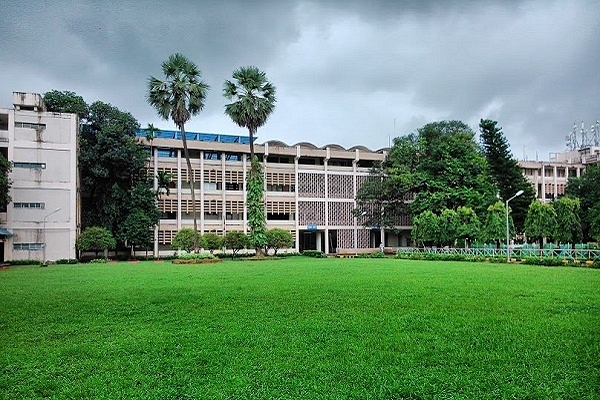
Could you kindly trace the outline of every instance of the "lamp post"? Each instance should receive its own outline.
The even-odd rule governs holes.
[[[43,223],[43,265],[46,265],[46,224],[47,218],[61,210],[61,206],[50,213],[44,216]]]
[[[519,190],[516,194],[507,200],[506,201],[505,205],[506,211],[506,234],[507,256],[507,262],[510,262],[510,256],[509,235],[509,202],[515,198],[523,194],[524,192],[523,190]]]

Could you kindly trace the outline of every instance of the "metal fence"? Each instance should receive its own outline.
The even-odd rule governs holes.
[[[573,248],[510,248],[510,256],[512,259],[535,258],[554,257],[569,260],[589,260],[600,261],[600,250],[596,249]],[[476,248],[453,248],[443,247],[439,248],[433,247],[420,248],[414,247],[402,247],[398,249],[398,253],[405,254],[420,253],[450,255],[463,255],[489,257],[501,257],[508,258],[507,249],[505,248],[482,247]]]

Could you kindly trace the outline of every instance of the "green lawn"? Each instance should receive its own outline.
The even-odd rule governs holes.
[[[13,267],[0,273],[0,399],[50,398],[55,399],[471,399],[600,399],[600,270],[384,259],[325,259],[291,258],[277,261],[232,261],[202,265],[177,265],[154,262],[27,267]]]

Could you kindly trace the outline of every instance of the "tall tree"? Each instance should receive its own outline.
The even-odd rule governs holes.
[[[481,119],[479,126],[481,134],[480,137],[486,160],[490,170],[490,174],[501,198],[505,201],[515,195],[519,190],[523,190],[523,194],[513,199],[510,204],[512,209],[511,213],[517,230],[522,232],[529,207],[532,201],[536,198],[534,189],[527,179],[522,173],[517,161],[512,155],[509,144],[505,137],[501,127],[497,127],[497,122],[489,119]]]
[[[580,202],[578,198],[574,198],[567,196],[562,196],[555,201],[553,205],[556,215],[556,231],[554,236],[557,242],[574,244],[582,240],[582,228],[579,214],[580,210]]]
[[[600,216],[596,210],[600,211],[600,207],[597,206],[600,204],[600,163],[585,166],[587,168],[579,178],[574,177],[569,179],[566,189],[566,194],[580,199],[581,207],[581,219],[584,236],[584,240],[594,239],[591,229],[593,221],[598,221]]]
[[[525,222],[525,232],[528,237],[539,239],[540,247],[543,243],[544,238],[552,238],[557,229],[556,220],[556,213],[552,205],[544,203],[538,200],[534,200],[530,205]]]
[[[124,112],[109,104],[97,101],[90,106],[89,122],[81,128],[79,163],[81,179],[82,211],[82,223],[83,227],[100,226],[107,228],[122,245],[126,240],[130,248],[133,243],[140,245],[146,244],[146,235],[150,235],[150,228],[158,222],[158,214],[152,182],[146,167],[147,153],[143,146],[137,142],[135,135],[139,125],[137,121],[130,113]],[[144,215],[143,222],[140,215]]]
[[[419,161],[418,138],[414,133],[403,137],[394,138],[394,144],[390,150],[389,156],[382,162],[375,165],[370,172],[370,178],[359,187],[356,200],[357,204],[356,216],[361,216],[361,220],[364,226],[377,226],[387,228],[402,225],[411,225],[406,219],[409,214],[409,205],[414,195],[414,185],[416,170]]]
[[[193,171],[190,159],[185,131],[185,123],[189,121],[193,115],[197,114],[203,109],[206,96],[209,86],[201,80],[201,71],[195,64],[179,53],[175,53],[162,63],[162,70],[165,77],[164,81],[151,76],[148,81],[148,91],[147,100],[157,111],[160,117],[166,120],[170,118],[180,130],[188,172],[188,178],[190,182],[194,230],[197,231],[197,220]],[[197,239],[195,245],[195,250],[199,249]]]
[[[444,208],[455,209],[461,206],[471,207],[480,215],[484,215],[487,208],[494,201],[496,193],[490,180],[485,159],[481,153],[481,149],[474,139],[474,133],[467,125],[460,121],[441,121],[427,124],[418,130],[419,139],[418,143],[419,161],[414,178],[415,201],[411,205],[412,214],[417,215],[426,210],[430,210],[439,215]]]
[[[240,67],[232,73],[233,81],[226,80],[224,84],[223,94],[226,99],[232,102],[225,105],[225,112],[238,126],[247,128],[249,132],[250,148],[250,158],[253,159],[254,155],[254,137],[258,128],[264,125],[270,115],[274,111],[276,100],[276,88],[268,81],[265,73],[254,66]]]
[[[89,106],[82,97],[71,91],[63,91],[54,90],[45,93],[43,97],[47,111],[69,113],[74,113],[78,115],[81,121],[85,121],[89,114]]]
[[[232,73],[233,81],[225,80],[223,91],[224,98],[232,102],[225,105],[225,112],[238,126],[247,128],[249,132],[251,167],[248,177],[248,223],[251,229],[250,236],[253,246],[259,256],[266,242],[266,225],[264,213],[263,192],[263,187],[264,178],[260,164],[254,154],[254,138],[258,128],[264,125],[270,115],[274,110],[276,101],[275,86],[268,81],[264,72],[253,66],[239,68]]]

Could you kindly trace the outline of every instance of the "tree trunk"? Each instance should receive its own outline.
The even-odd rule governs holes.
[[[192,210],[193,216],[193,223],[194,231],[197,232],[197,222],[196,209],[195,196],[194,179],[193,172],[189,155],[185,133],[184,124],[181,124],[180,128],[182,136],[182,140],[184,149],[184,154],[186,161],[191,189]],[[198,242],[197,237],[198,236],[194,235],[194,252],[197,253],[198,251]]]
[[[249,131],[250,149],[250,160],[253,160],[254,156],[254,143],[253,145],[254,140],[254,136],[256,132],[257,129],[254,127],[249,127]]]

